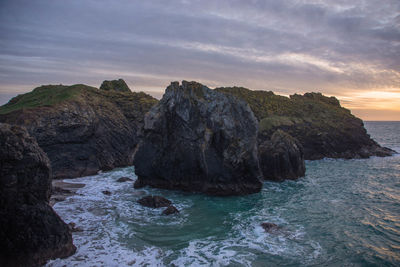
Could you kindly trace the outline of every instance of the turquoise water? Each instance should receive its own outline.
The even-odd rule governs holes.
[[[250,196],[222,198],[155,189],[134,190],[131,183],[117,183],[116,179],[126,175],[136,180],[133,167],[115,170],[111,172],[66,181],[87,184],[76,195],[56,204],[54,208],[66,222],[74,222],[85,231],[74,233],[74,241],[79,250],[75,255],[66,259],[52,261],[47,266],[211,266],[400,266],[400,155],[391,157],[354,160],[337,160],[329,159],[306,162],[307,176],[299,180],[280,183],[265,182],[262,192]],[[371,136],[381,144],[400,151],[400,122],[367,122],[366,127]],[[175,216],[161,216],[162,209],[152,209],[141,207],[135,201],[146,194],[160,194],[171,200],[181,213]],[[263,222],[271,222],[282,226],[281,230],[273,233],[266,233],[259,225]],[[102,195],[101,190],[108,190],[112,192],[111,196]]]

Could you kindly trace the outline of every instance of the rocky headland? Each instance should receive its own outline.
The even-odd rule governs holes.
[[[0,122],[25,126],[31,136],[35,137],[39,145],[49,157],[53,172],[53,177],[57,179],[78,177],[92,175],[101,170],[110,170],[117,167],[132,165],[134,151],[139,140],[140,131],[142,127],[144,115],[158,100],[142,92],[131,92],[124,81],[120,80],[108,81],[103,82],[100,89],[80,84],[71,86],[55,85],[49,85],[38,87],[29,93],[17,96],[0,108]]]
[[[216,91],[235,96],[247,102],[257,118],[259,122],[259,144],[270,139],[274,132],[279,129],[290,135],[299,141],[303,148],[304,155],[305,159],[312,160],[326,158],[367,158],[371,156],[391,156],[396,151],[382,147],[378,144],[368,135],[361,119],[356,117],[347,109],[343,108],[335,97],[327,97],[319,93],[307,93],[303,95],[294,94],[289,97],[280,96],[268,91],[254,91],[241,87],[224,87],[215,89]]]
[[[324,158],[365,158],[371,156],[389,156],[395,152],[380,146],[367,134],[362,121],[354,116],[333,97],[326,97],[319,93],[309,93],[287,97],[264,91],[253,91],[240,87],[228,87],[212,89],[195,82],[174,82],[167,88],[161,102],[142,92],[132,93],[123,79],[102,82],[100,89],[80,84],[71,86],[55,85],[40,86],[29,93],[17,96],[0,108],[0,122],[24,126],[50,159],[54,178],[71,178],[95,174],[100,170],[106,170],[134,164],[138,178],[135,187],[147,186],[201,192],[217,195],[247,194],[260,191],[262,179],[281,181],[300,177],[305,175],[305,159],[313,160]]]
[[[73,254],[76,249],[72,242],[72,237],[69,227],[53,210],[49,204],[51,189],[51,171],[49,159],[38,145],[34,138],[30,137],[26,130],[18,126],[0,123],[0,266],[39,266],[51,259],[67,257]]]

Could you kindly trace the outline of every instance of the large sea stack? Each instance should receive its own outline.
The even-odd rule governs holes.
[[[258,165],[257,150],[257,121],[248,105],[244,102],[233,97],[211,90],[199,83],[183,81],[181,86],[178,82],[173,82],[167,89],[161,101],[145,115],[144,136],[135,157],[135,171],[138,177],[134,187],[150,186],[162,188],[202,192],[213,195],[237,195],[253,193],[260,191],[262,184],[260,180],[262,176]]]
[[[105,81],[102,85],[100,90],[96,88],[80,84],[71,86],[55,85],[41,86],[26,94],[20,95],[12,99],[5,105],[0,108],[0,122],[20,125],[26,127],[31,136],[35,137],[39,145],[43,149],[50,159],[54,178],[71,178],[95,174],[100,170],[110,170],[116,167],[128,166],[133,164],[133,154],[138,141],[143,122],[144,115],[151,107],[157,103],[156,99],[142,92],[131,92],[123,80]]]
[[[66,257],[72,255],[76,249],[72,242],[72,238],[69,228],[53,210],[48,203],[51,189],[50,163],[47,157],[37,144],[34,138],[30,137],[26,130],[21,127],[0,123],[0,266],[40,266],[50,259]]]
[[[268,91],[254,91],[241,87],[226,87],[214,89],[220,92],[235,96],[247,102],[250,106],[259,121],[259,143],[261,144],[270,139],[275,132],[280,129],[299,141],[303,148],[305,159],[312,160],[321,159],[325,157],[330,158],[366,158],[372,156],[391,156],[396,151],[382,147],[377,143],[371,139],[363,125],[362,120],[356,117],[347,109],[343,108],[335,97],[327,97],[319,93],[307,93],[303,95],[294,94],[289,97],[280,96]]]

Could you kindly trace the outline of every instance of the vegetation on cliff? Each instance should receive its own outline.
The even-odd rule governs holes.
[[[101,170],[107,170],[117,167],[131,165],[133,161],[133,152],[136,146],[143,122],[144,114],[159,101],[143,92],[138,93],[129,91],[123,92],[116,90],[100,90],[96,88],[80,84],[71,86],[55,85],[40,86],[29,93],[17,96],[0,108],[0,121],[3,122],[25,126],[31,135],[36,138],[40,146],[47,154],[50,159],[55,178],[77,177],[94,174]]]
[[[320,93],[307,93],[303,95],[294,94],[289,97],[280,96],[268,91],[254,91],[241,87],[223,87],[214,89],[217,91],[233,95],[247,102],[250,106],[259,121],[259,136],[261,140],[269,139],[276,130],[280,129],[288,133],[292,136],[298,139],[303,146],[306,159],[319,159],[324,157],[341,158],[362,158],[374,155],[381,156],[387,156],[394,152],[389,149],[383,148],[370,138],[363,126],[363,121],[351,114],[349,110],[341,107],[339,101],[334,97],[328,97],[324,96]]]

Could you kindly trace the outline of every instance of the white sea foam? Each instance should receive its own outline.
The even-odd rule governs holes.
[[[265,221],[273,222],[284,227],[288,223],[279,215],[281,211],[272,213],[268,208],[230,214],[223,224],[234,224],[223,236],[210,235],[203,238],[195,238],[184,241],[179,250],[170,245],[161,245],[157,242],[170,242],[168,233],[159,237],[150,232],[142,231],[148,225],[161,229],[167,227],[178,228],[185,224],[191,219],[188,211],[195,207],[195,201],[204,200],[205,196],[187,196],[177,192],[152,189],[146,189],[134,190],[132,182],[117,183],[117,179],[123,176],[136,180],[133,167],[100,174],[93,176],[67,180],[70,183],[84,183],[85,187],[78,190],[76,195],[69,197],[64,201],[55,204],[54,209],[67,223],[73,222],[84,231],[73,233],[74,244],[78,247],[76,254],[66,259],[59,259],[51,261],[46,265],[51,267],[64,266],[158,266],[221,266],[232,265],[251,266],[254,260],[260,255],[278,255],[288,258],[300,257],[304,259],[311,255],[316,258],[320,253],[321,248],[317,242],[305,240],[305,233],[301,226],[297,226],[295,231],[283,228],[282,232],[272,233],[266,233],[259,224]],[[178,216],[161,216],[162,209],[152,209],[141,206],[135,201],[146,194],[162,194],[171,199],[173,203],[181,212]],[[273,186],[267,190],[279,191],[279,187]],[[102,194],[104,190],[110,191],[111,195]],[[181,237],[171,237],[177,240]],[[303,244],[299,244],[299,239]]]

